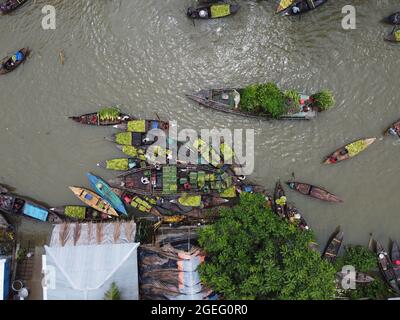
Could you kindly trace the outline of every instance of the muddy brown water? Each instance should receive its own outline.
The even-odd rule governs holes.
[[[398,155],[400,151],[400,142],[390,138],[383,140],[380,134],[388,125],[399,118],[400,46],[383,42],[382,38],[392,28],[379,23],[381,18],[400,9],[397,1],[352,0],[357,10],[357,30],[346,31],[341,28],[341,8],[350,1],[334,0],[300,19],[275,16],[273,1],[239,1],[242,7],[235,17],[193,23],[185,17],[185,8],[193,3],[185,0],[90,1],[86,0],[50,1],[57,11],[57,30],[41,29],[42,8],[48,1],[31,1],[12,15],[0,17],[0,52],[3,57],[17,48],[28,46],[33,50],[30,59],[18,70],[0,79],[0,155],[1,167],[0,182],[13,186],[18,192],[54,206],[80,203],[67,188],[70,184],[88,186],[84,173],[90,171],[108,178],[111,174],[95,167],[98,161],[121,155],[116,148],[104,139],[114,129],[82,127],[70,122],[66,116],[95,111],[100,105],[119,104],[123,110],[139,117],[152,118],[156,112],[163,119],[177,120],[181,128],[206,128],[255,129],[256,163],[252,180],[271,189],[277,179],[288,180],[294,171],[297,179],[323,186],[344,199],[344,204],[329,204],[306,198],[287,190],[289,199],[299,207],[323,244],[338,224],[345,232],[345,242],[366,244],[370,232],[386,244],[389,237],[399,240],[400,202]],[[336,94],[337,106],[310,122],[262,122],[207,110],[187,100],[183,94],[202,88],[244,85],[275,80],[282,88],[294,88],[308,93],[329,87]],[[323,157],[344,144],[358,138],[375,136],[379,140],[364,153],[351,161],[331,166],[320,165]],[[26,230],[36,230],[38,224],[24,221]],[[65,51],[65,65],[59,63],[59,50]]]

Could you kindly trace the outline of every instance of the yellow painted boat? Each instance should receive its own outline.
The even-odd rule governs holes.
[[[69,187],[71,190],[82,202],[98,211],[106,214],[110,216],[114,216],[117,217],[119,216],[115,209],[111,207],[111,205],[105,200],[95,193],[89,190],[83,188],[75,187]]]

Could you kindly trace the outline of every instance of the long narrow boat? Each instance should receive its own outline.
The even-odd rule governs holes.
[[[368,284],[374,281],[374,278],[367,274],[362,272],[356,272],[355,279],[354,279],[356,284]],[[343,272],[337,272],[337,274],[336,274],[339,281],[341,281],[349,274],[347,274]]]
[[[107,220],[111,217],[103,213],[99,212],[94,209],[90,207],[80,206],[75,206],[71,205],[69,206],[64,206],[60,207],[50,208],[50,212],[51,211],[57,214],[62,217],[65,217],[70,220],[79,221],[94,221]]]
[[[172,165],[165,165],[159,168],[149,167],[139,169],[120,175],[118,178],[109,180],[110,185],[117,188],[121,188],[138,194],[151,195],[163,195],[168,196],[183,194],[209,194],[220,195],[227,189],[234,186],[237,181],[235,177],[222,170],[216,169],[209,166],[186,165],[182,166]]]
[[[397,13],[394,13],[384,19],[383,22],[384,22],[394,25],[400,25],[400,12],[395,12]]]
[[[397,242],[395,240],[392,245],[391,252],[391,258],[393,270],[396,276],[396,280],[399,287],[400,287],[400,249]]]
[[[376,251],[378,258],[378,262],[380,270],[384,278],[390,286],[392,288],[399,294],[400,290],[396,280],[396,276],[393,269],[391,260],[388,254],[383,247],[379,242],[376,242]]]
[[[4,75],[13,71],[25,62],[30,53],[30,52],[29,48],[23,48],[19,50],[16,53],[10,57],[7,57],[0,62],[0,75]]]
[[[112,126],[115,128],[124,131],[140,133],[145,133],[152,130],[161,130],[165,132],[168,132],[169,128],[169,122],[157,120],[149,120],[138,119],[134,120],[130,120],[126,122]]]
[[[335,195],[329,192],[322,188],[311,185],[306,183],[296,182],[287,182],[287,185],[293,190],[297,191],[302,194],[308,196],[324,201],[331,202],[343,202],[342,200]]]
[[[62,219],[55,213],[49,211],[48,209],[41,205],[25,198],[20,196],[9,193],[6,189],[2,188],[0,195],[0,210],[6,213],[13,215],[20,215],[26,217],[44,222],[55,223],[61,223]]]
[[[361,139],[353,142],[337,150],[325,158],[327,159],[324,160],[324,164],[334,164],[342,161],[347,160],[356,156],[366,149],[372,144],[376,141],[376,138],[368,138],[364,139]]]
[[[120,110],[116,107],[106,107],[97,112],[85,114],[80,116],[73,116],[69,118],[78,123],[86,125],[99,126],[112,126],[120,124],[134,119],[134,118],[126,114],[120,112]]]
[[[226,17],[236,14],[240,10],[240,6],[236,4],[231,4],[223,2],[218,2],[220,3],[206,4],[202,5],[198,7],[189,7],[187,10],[187,16],[192,19],[214,19]]]
[[[288,209],[287,203],[287,199],[285,195],[285,192],[279,180],[276,184],[274,194],[273,208],[276,214],[282,218],[286,218]]]
[[[385,130],[384,135],[387,136],[391,135],[400,138],[400,120],[399,120],[394,123],[387,129]]]
[[[118,214],[112,206],[105,200],[100,197],[100,196],[93,192],[84,188],[76,187],[69,187],[72,192],[84,203],[89,206],[102,213],[104,213],[110,216],[114,216],[116,217],[120,216]]]
[[[334,263],[336,259],[342,244],[343,238],[343,232],[339,230],[333,234],[329,240],[325,249],[322,255],[322,258],[332,263]]]
[[[240,110],[239,106],[240,104],[240,94],[241,88],[232,89],[220,89],[202,90],[193,94],[185,95],[190,99],[197,102],[201,105],[215,110],[227,113],[259,119],[268,120],[274,119],[270,114],[258,114]],[[301,95],[301,102],[298,109],[286,115],[279,117],[280,120],[309,120],[315,118],[318,111],[314,110],[311,106],[310,96],[305,95]]]
[[[4,15],[7,14],[8,14],[14,11],[20,7],[28,1],[29,0],[4,0],[0,5],[0,14]]]
[[[326,3],[329,0],[299,0],[301,1],[296,1],[290,6],[285,10],[282,13],[282,15],[292,16],[304,14],[305,13],[315,9]]]
[[[126,216],[128,215],[128,214],[124,205],[122,201],[118,195],[114,193],[110,186],[102,179],[90,173],[87,173],[86,175],[93,189],[115,209],[119,212]]]

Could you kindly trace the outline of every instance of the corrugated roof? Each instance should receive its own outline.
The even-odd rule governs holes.
[[[122,299],[127,300],[134,300],[138,299],[138,286],[137,253],[138,243],[126,243],[122,244],[84,245],[79,246],[53,247],[45,246],[46,254],[46,266],[43,266],[48,278],[47,295],[47,300],[102,300],[105,294],[110,288],[112,282],[115,282],[120,290]]]

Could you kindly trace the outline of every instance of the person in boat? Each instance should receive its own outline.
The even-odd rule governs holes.
[[[24,54],[20,51],[18,51],[6,62],[5,67],[7,69],[12,69],[17,63],[22,61],[24,58]]]
[[[398,136],[398,134],[395,128],[391,127],[392,128],[389,128],[388,132],[389,134],[394,136]]]
[[[335,158],[335,156],[331,156],[329,159],[331,163],[335,163],[339,161],[341,161],[347,159],[348,155],[348,150],[346,148],[342,148],[344,149],[340,150],[339,155],[338,154]]]

